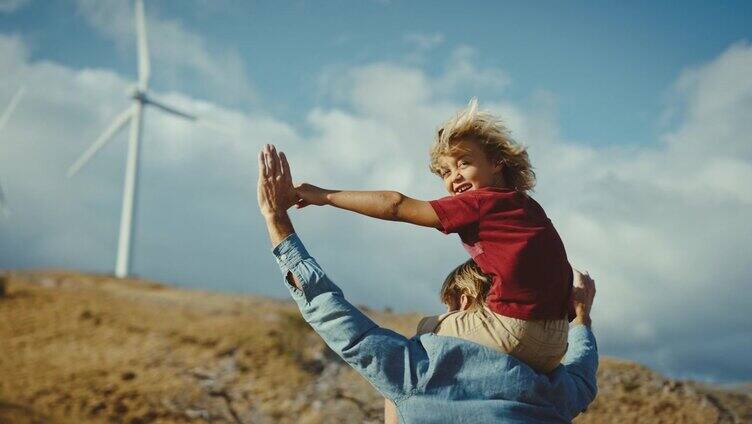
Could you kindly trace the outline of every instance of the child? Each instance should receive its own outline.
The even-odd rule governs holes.
[[[498,332],[495,347],[524,361],[538,371],[547,372],[556,367],[565,354],[567,346],[568,316],[575,316],[570,301],[572,285],[572,269],[568,262],[562,241],[540,205],[526,193],[535,185],[535,177],[525,148],[516,143],[502,123],[491,115],[477,110],[477,102],[474,98],[468,106],[440,128],[430,151],[430,170],[441,178],[450,196],[428,202],[413,199],[395,191],[332,191],[305,184],[295,188],[300,199],[299,208],[309,204],[334,206],[376,218],[399,221],[436,228],[445,233],[457,233],[467,251],[482,270],[493,279],[487,302],[491,315],[477,318],[482,321],[492,323]],[[464,338],[471,325],[459,320],[450,326]],[[441,329],[450,327],[446,317],[437,334],[447,334]]]
[[[474,261],[470,259],[450,272],[446,278],[440,291],[440,301],[447,306],[447,313],[423,318],[418,325],[417,335],[432,333],[449,336],[461,337],[467,340],[493,348],[499,347],[498,335],[504,331],[499,331],[499,325],[510,324],[514,325],[514,320],[508,321],[505,317],[495,314],[487,308],[486,301],[492,282],[492,278],[484,273]],[[398,423],[396,406],[390,400],[385,400],[385,424],[394,424]],[[576,278],[582,280],[587,277],[574,270]]]
[[[483,325],[482,317],[495,315],[485,307],[486,298],[490,289],[492,280],[489,276],[484,274],[473,260],[469,260],[452,270],[446,278],[440,291],[440,301],[447,306],[447,312],[441,315],[426,317],[419,322],[416,335],[431,333],[457,337],[461,334],[465,339],[494,348],[498,345],[495,341],[496,333],[494,328]],[[385,398],[385,424],[398,424],[397,412],[396,408],[392,402]],[[456,332],[456,323],[475,324],[471,331]]]

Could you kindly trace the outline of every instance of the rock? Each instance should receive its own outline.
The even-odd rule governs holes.
[[[124,381],[128,381],[132,380],[136,378],[136,373],[135,373],[131,371],[126,371],[121,375],[121,379]]]

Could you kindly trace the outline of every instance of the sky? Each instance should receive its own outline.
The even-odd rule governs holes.
[[[672,377],[728,382],[752,380],[748,354],[752,347],[752,260],[752,118],[752,5],[748,2],[683,2],[680,8],[668,2],[477,2],[379,1],[279,2],[145,0],[153,96],[202,117],[224,130],[189,123],[151,108],[145,112],[132,271],[136,275],[186,287],[287,297],[256,202],[256,153],[266,143],[274,143],[289,156],[294,180],[336,189],[388,189],[426,200],[445,196],[442,181],[428,172],[428,148],[437,127],[475,96],[482,107],[503,118],[517,140],[527,146],[539,180],[533,196],[541,203],[563,238],[572,266],[589,271],[599,288],[592,316],[601,353],[638,361]],[[0,179],[11,213],[0,220],[0,268],[68,268],[110,274],[114,269],[128,131],[122,131],[76,177],[65,179],[66,170],[129,103],[136,78],[136,52],[132,2],[122,0],[0,0],[0,111],[23,85],[25,94],[0,134]],[[433,230],[374,220],[330,208],[310,207],[291,213],[297,231],[315,257],[354,304],[430,314],[442,312],[437,292],[446,274],[466,257],[458,239]]]

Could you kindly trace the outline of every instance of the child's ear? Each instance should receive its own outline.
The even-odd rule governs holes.
[[[460,298],[460,306],[459,311],[463,311],[468,309],[470,305],[470,298],[466,294],[462,294]]]

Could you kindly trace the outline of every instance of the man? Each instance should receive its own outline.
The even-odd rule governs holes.
[[[595,398],[598,356],[595,339],[591,331],[589,314],[595,291],[593,281],[585,277],[576,281],[575,298],[577,316],[569,333],[569,350],[561,365],[549,374],[539,374],[517,359],[487,347],[457,338],[425,334],[410,339],[378,326],[344,298],[342,291],[328,277],[307,251],[296,234],[286,211],[298,201],[286,157],[268,144],[259,155],[258,201],[261,212],[265,219],[277,261],[288,283],[288,287],[304,318],[332,349],[365,378],[384,396],[396,405],[400,421],[404,423],[455,422],[487,423],[492,422],[546,423],[569,422]]]

